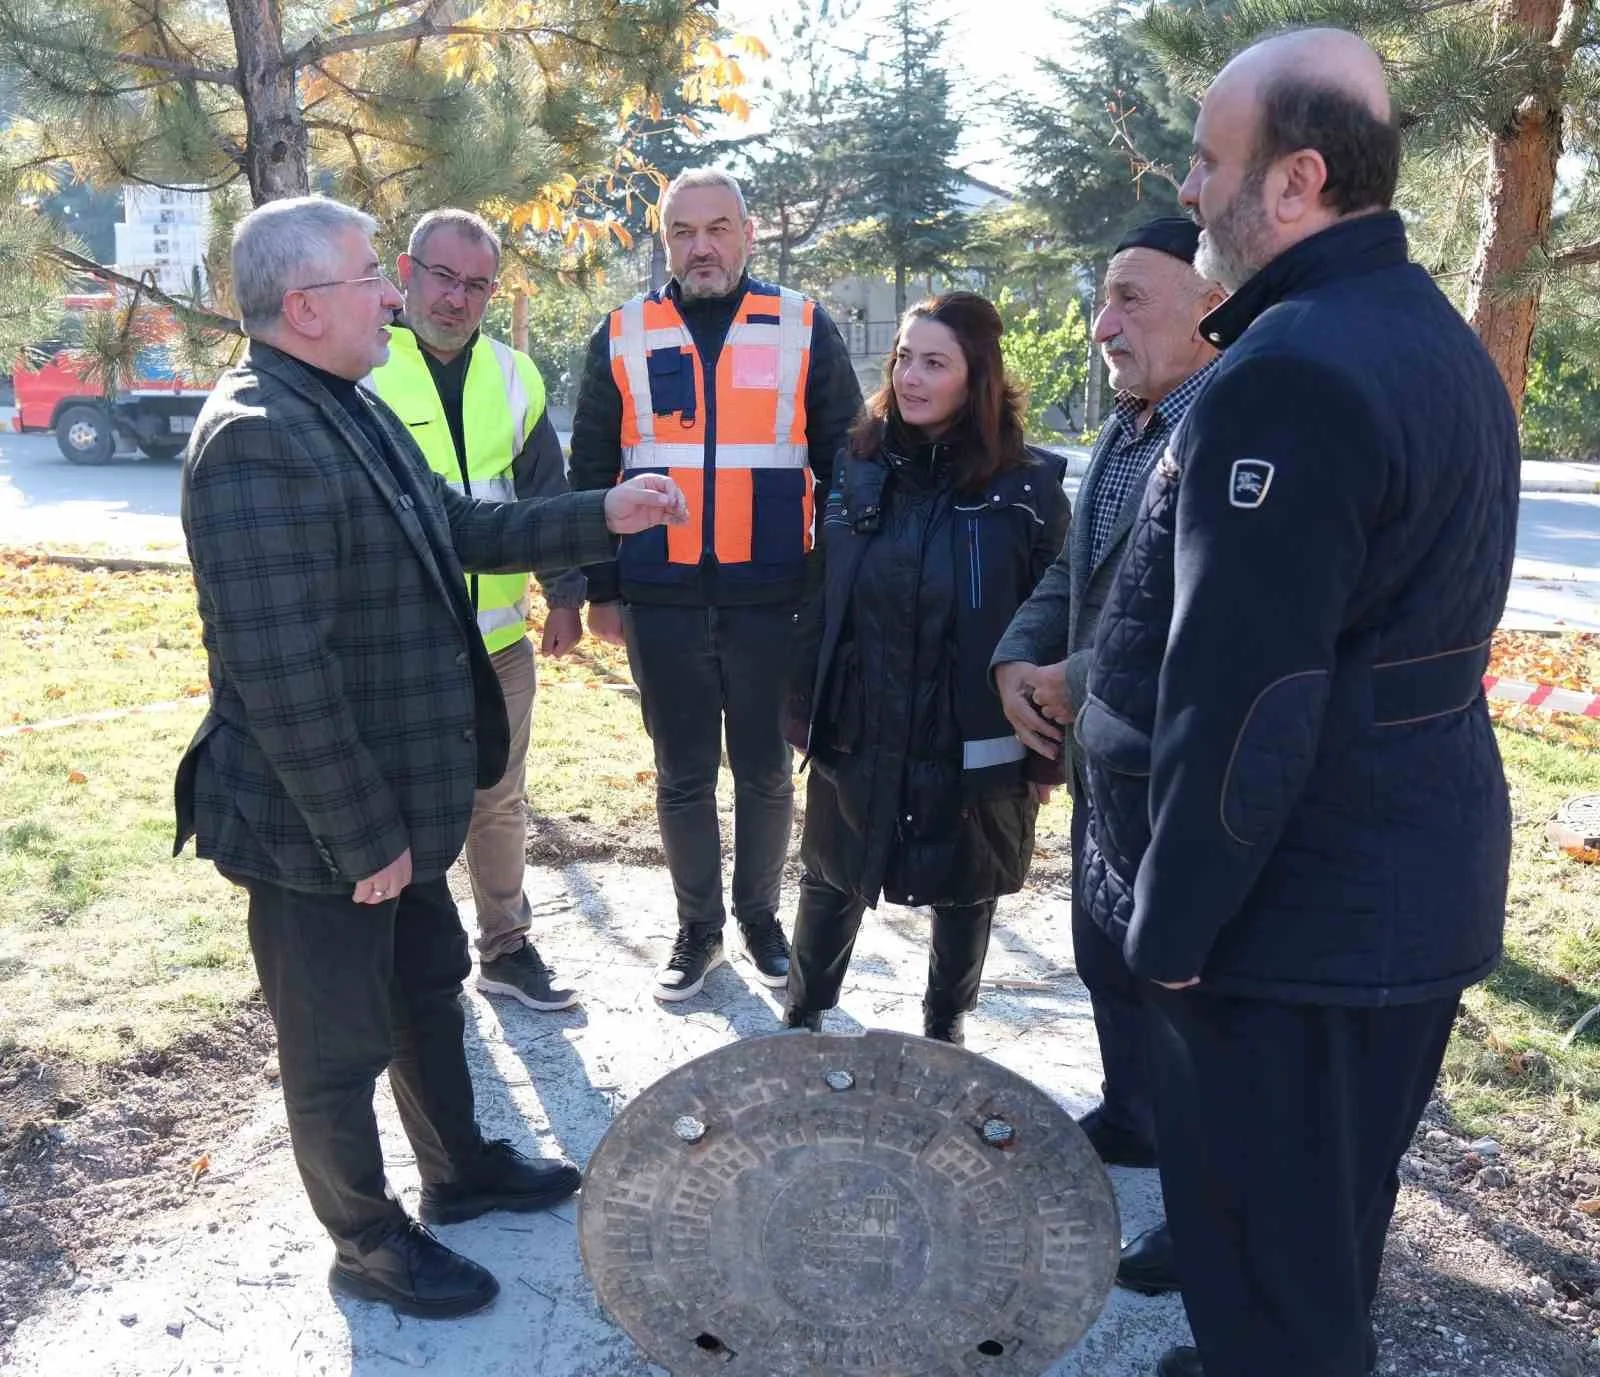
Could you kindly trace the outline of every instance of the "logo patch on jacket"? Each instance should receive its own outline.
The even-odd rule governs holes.
[[[1275,469],[1271,462],[1260,459],[1247,458],[1235,461],[1231,469],[1229,497],[1230,505],[1236,508],[1247,509],[1259,508],[1263,504],[1270,488]]]

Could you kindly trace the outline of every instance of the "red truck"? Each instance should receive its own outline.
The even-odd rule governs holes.
[[[98,382],[89,380],[85,363],[69,345],[43,344],[30,360],[18,360],[9,375],[13,431],[54,432],[63,457],[77,464],[101,464],[111,461],[121,440],[155,459],[172,459],[181,454],[209,389],[190,384],[176,373],[159,341],[177,328],[169,315],[155,307],[142,307],[141,332],[150,342],[139,351],[136,377],[109,402]],[[106,293],[65,296],[62,304],[67,312],[116,309],[119,299]],[[47,361],[38,367],[41,352]]]

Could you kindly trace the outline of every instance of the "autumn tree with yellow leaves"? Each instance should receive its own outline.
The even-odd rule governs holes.
[[[741,56],[760,52],[759,45],[719,34],[713,0],[100,0],[0,0],[0,65],[16,85],[0,162],[0,356],[33,341],[69,282],[87,272],[110,284],[118,277],[71,245],[37,209],[37,200],[66,181],[206,188],[212,195],[215,248],[210,257],[211,300],[175,303],[196,339],[229,323],[224,245],[233,223],[249,206],[319,190],[372,212],[392,245],[417,213],[443,205],[475,207],[504,229],[509,272],[572,271],[629,233],[610,210],[620,192],[653,201],[660,179],[628,137],[641,112],[660,112],[663,92],[740,115]]]

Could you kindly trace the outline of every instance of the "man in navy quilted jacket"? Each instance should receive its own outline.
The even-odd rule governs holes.
[[[1408,261],[1404,224],[1391,209],[1400,140],[1379,60],[1357,37],[1335,30],[1303,30],[1260,42],[1232,60],[1204,96],[1184,199],[1203,227],[1196,268],[1236,291],[1201,327],[1225,354],[1156,472],[1100,626],[1086,700],[1076,720],[1091,808],[1083,869],[1090,914],[1149,982],[1159,1159],[1177,1265],[1197,1347],[1171,1350],[1157,1366],[1162,1377],[1362,1377],[1376,1361],[1369,1316],[1397,1188],[1397,1168],[1432,1090],[1463,989],[1487,975],[1500,956],[1510,839],[1507,790],[1480,683],[1512,573],[1520,461],[1514,412],[1488,355],[1422,269]]]

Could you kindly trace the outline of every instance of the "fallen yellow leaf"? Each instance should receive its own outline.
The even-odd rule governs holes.
[[[68,782],[74,784],[83,784],[87,783],[87,776],[80,771],[74,770],[67,775]]]
[[[208,1171],[210,1166],[209,1154],[203,1154],[191,1164],[191,1184],[197,1183],[200,1177]]]
[[[1594,1197],[1577,1202],[1576,1208],[1583,1213],[1591,1215],[1600,1215],[1600,1197]]]

